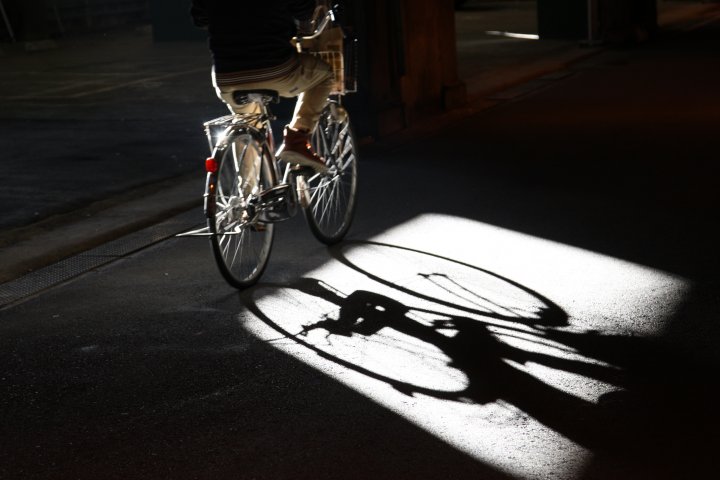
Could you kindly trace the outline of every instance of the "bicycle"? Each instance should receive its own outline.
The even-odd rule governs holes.
[[[313,52],[329,60],[335,74],[335,85],[311,138],[313,147],[326,163],[327,171],[319,174],[309,168],[285,164],[275,157],[275,144],[270,121],[275,119],[269,105],[280,101],[277,92],[267,90],[234,92],[234,100],[239,104],[255,104],[257,113],[227,115],[203,123],[212,155],[206,159],[207,178],[204,199],[204,210],[207,221],[207,227],[180,236],[210,236],[213,253],[221,273],[230,285],[242,289],[255,284],[266,269],[272,249],[276,223],[292,218],[302,208],[311,231],[319,241],[331,245],[342,240],[350,227],[356,206],[358,163],[357,145],[348,114],[342,104],[344,94],[356,91],[357,85],[351,62],[346,61],[348,51]],[[329,7],[313,35],[294,38],[300,51],[303,44],[317,39],[330,24],[336,25],[335,11]]]

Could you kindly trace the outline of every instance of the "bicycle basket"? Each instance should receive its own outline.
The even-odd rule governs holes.
[[[357,59],[357,39],[345,36],[341,44],[326,45],[332,49],[309,52],[319,57],[333,68],[334,79],[334,83],[330,94],[342,94],[357,92],[357,72],[358,68]]]

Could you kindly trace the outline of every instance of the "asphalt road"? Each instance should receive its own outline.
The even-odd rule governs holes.
[[[259,286],[241,294],[224,285],[203,240],[172,239],[125,257],[0,312],[0,478],[337,479],[679,479],[716,477],[718,353],[717,234],[712,224],[718,215],[716,128],[720,115],[720,67],[715,59],[720,41],[720,22],[714,17],[667,32],[656,43],[604,52],[559,75],[505,93],[496,105],[392,150],[367,151],[362,163],[360,207],[349,242],[329,250],[315,242],[299,218],[282,225],[268,272]]]
[[[0,142],[3,152],[3,173],[0,177],[2,218],[0,224],[3,229],[18,227],[58,214],[81,208],[95,201],[168,178],[201,170],[195,163],[207,153],[201,125],[203,121],[225,112],[209,87],[209,56],[203,42],[181,44],[152,44],[149,32],[116,32],[110,34],[63,40],[57,50],[26,54],[9,52],[0,75],[2,113],[0,122],[3,132]]]

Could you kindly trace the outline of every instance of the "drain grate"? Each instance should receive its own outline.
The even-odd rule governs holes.
[[[37,270],[17,279],[0,285],[0,308],[4,308],[59,284],[66,282],[92,270],[105,265],[167,239],[198,225],[198,214],[196,210],[191,210],[171,218],[163,222],[127,235],[82,253]]]

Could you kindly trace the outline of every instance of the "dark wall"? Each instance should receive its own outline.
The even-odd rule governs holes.
[[[541,39],[579,39],[587,37],[588,13],[586,0],[537,0],[538,24],[538,32]]]
[[[602,39],[611,43],[641,40],[653,35],[657,29],[657,0],[603,0],[599,7],[599,27]]]
[[[657,0],[596,0],[594,13],[598,39],[610,42],[621,42],[631,40],[641,40],[652,35],[657,30]],[[540,39],[588,39],[588,0],[537,0],[538,24]]]
[[[149,22],[149,0],[2,0],[16,40],[23,42],[28,42],[90,31],[100,31],[125,25],[135,25]],[[4,22],[0,22],[0,40],[10,40]]]
[[[362,126],[369,135],[381,137],[387,134],[404,129],[446,108],[452,108],[465,102],[465,89],[458,77],[455,27],[454,20],[454,0],[348,0],[344,2],[355,15],[351,20],[360,39],[361,58],[360,67],[361,91],[357,108],[365,121]],[[353,105],[353,97],[347,100]]]
[[[206,36],[205,32],[195,27],[192,23],[190,16],[190,10],[191,0],[150,0],[150,16],[152,20],[153,30],[153,34],[155,41],[169,41],[204,40]]]
[[[50,38],[51,30],[46,13],[47,9],[47,4],[46,0],[4,0],[3,3],[16,40],[21,41],[35,41]]]

